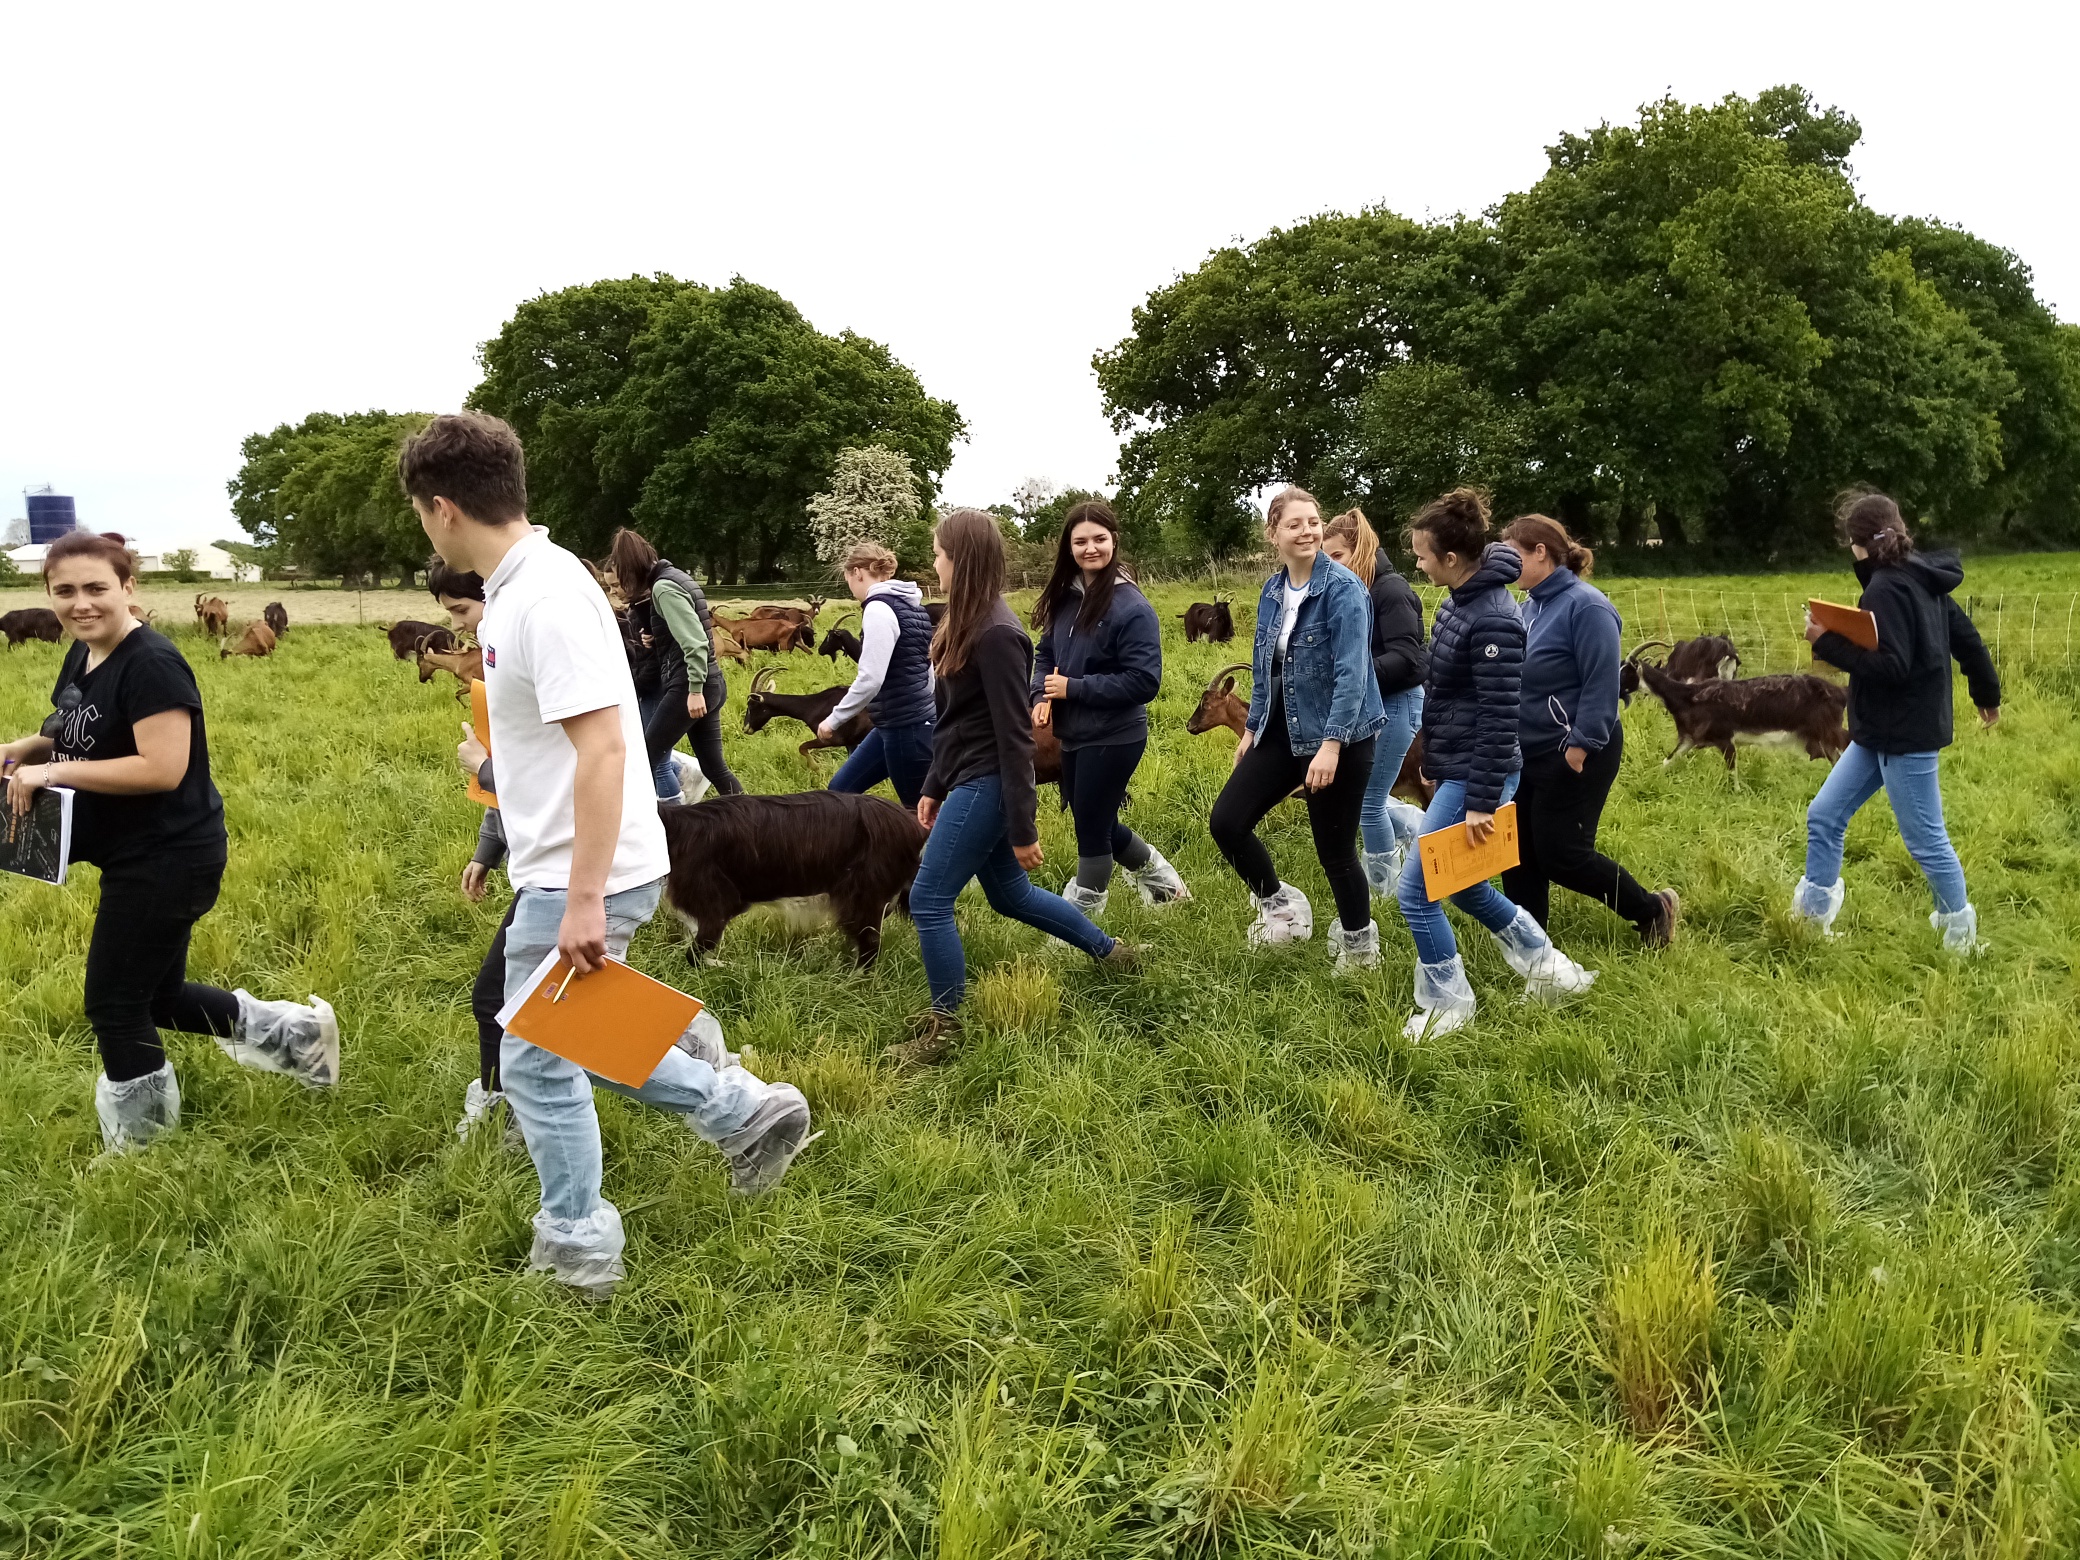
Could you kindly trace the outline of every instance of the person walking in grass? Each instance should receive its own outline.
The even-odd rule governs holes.
[[[873,727],[842,763],[827,786],[833,791],[860,795],[887,780],[906,808],[916,809],[930,765],[935,715],[930,660],[933,625],[916,584],[894,578],[898,560],[892,550],[873,542],[857,542],[847,551],[841,572],[852,597],[861,604],[861,646],[856,676],[838,705],[817,729],[822,740],[834,741],[840,728],[865,709]]]
[[[1353,572],[1367,588],[1371,606],[1370,653],[1380,692],[1384,717],[1360,814],[1364,872],[1373,893],[1392,896],[1423,810],[1391,795],[1421,722],[1423,685],[1428,663],[1422,606],[1413,589],[1381,554],[1378,536],[1361,510],[1354,507],[1330,520],[1323,531],[1323,552]]]
[[[514,909],[506,934],[505,994],[510,1000],[553,951],[582,977],[623,956],[634,933],[655,913],[670,864],[645,752],[635,693],[612,607],[580,561],[527,521],[524,460],[518,437],[496,417],[465,413],[438,417],[406,442],[398,458],[401,482],[434,549],[449,566],[485,580],[485,607],[479,626]],[[589,1077],[581,1067],[508,1032],[501,1040],[499,1074],[507,1103],[523,1135],[542,1185],[529,1264],[594,1300],[607,1300],[625,1274],[621,1215],[601,1196],[602,1150],[592,1090],[595,1083],[681,1115],[694,1133],[723,1151],[734,1193],[754,1194],[776,1183],[809,1139],[810,1111],[798,1089],[757,1079],[726,1051],[718,1028],[690,1028],[639,1089]],[[466,742],[457,755],[467,767],[476,756]]]
[[[1313,927],[1312,907],[1300,889],[1282,881],[1254,829],[1272,809],[1303,784],[1316,853],[1336,901],[1335,964],[1338,969],[1373,967],[1378,961],[1378,932],[1357,847],[1361,817],[1384,716],[1371,654],[1371,612],[1366,587],[1349,569],[1322,554],[1323,521],[1313,496],[1290,486],[1272,499],[1263,529],[1280,565],[1260,594],[1252,654],[1253,691],[1233,770],[1211,812],[1212,838],[1256,900],[1257,914],[1247,933],[1251,945],[1309,940]]]
[[[1939,781],[1939,752],[1953,741],[1952,659],[1958,662],[1984,727],[1998,722],[2003,691],[1997,671],[1971,619],[1953,598],[1964,572],[1954,552],[1917,552],[1896,502],[1880,492],[1858,492],[1845,499],[1838,512],[1839,530],[1855,557],[1855,573],[1864,588],[1858,605],[1876,618],[1876,648],[1866,649],[1808,619],[1805,632],[1814,656],[1849,673],[1847,717],[1850,741],[1808,809],[1806,870],[1793,895],[1792,914],[1830,934],[1846,894],[1841,871],[1846,830],[1855,813],[1881,788],[1886,792],[1908,851],[1924,874],[1935,901],[1930,920],[1946,951],[1967,955],[1979,947],[1976,910],[1967,897],[1966,878],[1944,822]]]
[[[1438,784],[1419,831],[1425,834],[1463,823],[1470,844],[1484,844],[1492,833],[1495,814],[1518,790],[1522,764],[1518,733],[1525,632],[1521,614],[1507,587],[1518,578],[1523,563],[1515,547],[1488,540],[1489,514],[1484,495],[1463,487],[1427,504],[1411,522],[1410,539],[1419,570],[1449,593],[1435,617],[1422,725],[1425,773]],[[1419,854],[1404,865],[1397,898],[1416,945],[1415,1009],[1403,1033],[1416,1040],[1460,1029],[1473,1018],[1477,1003],[1443,907],[1429,899]],[[1539,922],[1486,881],[1452,895],[1450,900],[1490,930],[1510,967],[1525,979],[1527,997],[1554,1002],[1586,990],[1595,978],[1556,948]]]
[[[75,530],[49,545],[42,568],[47,595],[72,639],[52,691],[54,714],[43,730],[0,747],[11,812],[21,818],[48,785],[74,791],[71,858],[100,867],[100,895],[85,963],[85,1009],[103,1064],[93,1092],[105,1153],[139,1149],[180,1124],[181,1090],[159,1030],[209,1035],[240,1065],[287,1074],[312,1087],[332,1086],[339,1078],[340,1046],[337,1020],[329,1003],[272,1001],[189,981],[185,974],[192,930],[217,901],[229,853],[222,800],[212,781],[203,706],[193,671],[172,642],[133,617],[133,561],[121,537]]]
[[[689,738],[700,774],[722,795],[741,794],[743,787],[727,766],[721,743],[721,713],[728,689],[714,647],[714,624],[705,595],[689,575],[658,555],[651,543],[634,530],[619,529],[611,542],[608,565],[617,588],[627,601],[631,625],[657,657],[658,691],[649,701],[640,701],[646,757],[661,801],[673,805],[685,800],[679,782],[687,778],[670,757],[681,737]]]
[[[931,995],[931,1010],[918,1036],[888,1050],[898,1065],[935,1061],[945,1053],[956,1031],[965,987],[965,956],[954,918],[954,902],[969,880],[979,879],[990,907],[1112,964],[1130,964],[1133,955],[1070,903],[1033,885],[1027,874],[1041,864],[1029,694],[1033,644],[1004,600],[1004,540],[993,515],[962,508],[943,518],[934,532],[934,566],[949,603],[931,645],[937,715],[932,761],[916,812],[930,833],[908,898]]]
[[[1528,593],[1520,608],[1527,638],[1520,687],[1519,742],[1524,764],[1516,797],[1521,861],[1502,875],[1503,894],[1547,928],[1552,883],[1599,901],[1635,926],[1644,946],[1665,947],[1675,935],[1680,902],[1674,889],[1646,892],[1625,868],[1596,849],[1600,818],[1622,763],[1623,737],[1619,699],[1621,621],[1614,605],[1586,581],[1594,563],[1592,550],[1576,543],[1560,523],[1544,515],[1526,515],[1509,522],[1502,535],[1522,559],[1518,585]]]
[[[1159,622],[1152,606],[1119,566],[1117,521],[1108,503],[1089,499],[1073,506],[1065,517],[1053,570],[1030,619],[1040,634],[1030,694],[1034,724],[1053,728],[1061,749],[1060,801],[1073,815],[1078,844],[1078,865],[1062,896],[1090,918],[1103,914],[1115,861],[1151,907],[1190,898],[1182,878],[1161,854],[1118,820],[1129,782],[1148,747],[1147,705],[1161,689],[1162,663]]]

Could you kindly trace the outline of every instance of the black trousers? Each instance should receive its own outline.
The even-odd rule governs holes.
[[[512,897],[478,972],[472,992],[472,1011],[478,1028],[480,1048],[480,1081],[487,1090],[496,1089],[503,1030],[496,1017],[505,1001],[507,935],[517,907],[517,891]]]
[[[1277,892],[1280,880],[1270,856],[1253,831],[1263,818],[1303,782],[1310,758],[1293,755],[1287,737],[1282,700],[1275,696],[1262,734],[1236,765],[1213,808],[1209,826],[1215,842],[1253,894],[1262,899]],[[1334,781],[1322,791],[1307,793],[1306,803],[1317,855],[1335,898],[1340,923],[1346,930],[1359,931],[1371,922],[1370,891],[1359,861],[1357,844],[1360,814],[1372,767],[1376,738],[1344,747]]]
[[[682,737],[688,737],[696,760],[718,795],[742,794],[743,786],[728,767],[723,754],[721,737],[722,705],[717,700],[697,722],[688,716],[686,708],[688,690],[682,685],[665,688],[645,725],[644,735],[648,765],[653,770]]]
[[[1073,815],[1079,858],[1111,856],[1130,868],[1144,864],[1133,833],[1118,820],[1130,780],[1146,750],[1146,736],[1130,742],[1062,750],[1060,791],[1064,802]]]
[[[106,868],[86,961],[84,1008],[97,1040],[104,1072],[111,1082],[125,1082],[159,1070],[166,1062],[160,1029],[231,1037],[240,1011],[233,992],[185,980],[192,927],[217,901],[227,858],[219,851],[171,852]]]
[[[1602,750],[1589,752],[1580,775],[1571,770],[1560,752],[1527,754],[1516,798],[1521,863],[1502,874],[1503,894],[1545,926],[1549,922],[1550,887],[1554,883],[1600,902],[1636,925],[1645,926],[1659,913],[1659,903],[1619,864],[1598,852],[1596,844],[1601,815],[1620,768],[1623,747],[1622,730],[1614,724],[1610,743]]]

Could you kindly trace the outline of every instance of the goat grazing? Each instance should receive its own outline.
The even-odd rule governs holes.
[[[1803,747],[1809,758],[1836,759],[1849,743],[1845,717],[1847,697],[1846,689],[1814,674],[1775,674],[1746,678],[1684,682],[1650,662],[1640,662],[1640,672],[1648,689],[1662,702],[1676,725],[1677,741],[1663,767],[1693,748],[1711,747],[1720,750],[1729,771],[1736,770],[1735,742]]]
[[[843,627],[846,620],[855,614],[846,613],[828,630],[817,648],[817,653],[830,658],[834,664],[839,654],[845,654],[857,664],[862,650],[862,642],[859,635]]]
[[[227,632],[229,621],[229,606],[221,597],[199,593],[195,598],[194,609],[200,631],[212,637],[221,637]]]
[[[1202,638],[1214,643],[1227,643],[1235,637],[1231,610],[1228,602],[1218,599],[1213,603],[1194,602],[1182,614],[1187,642],[1196,643]]]
[[[9,651],[24,641],[34,640],[59,644],[63,637],[62,625],[55,612],[48,608],[32,607],[9,611],[0,616],[0,632],[5,634]]]
[[[1187,721],[1187,734],[1198,735],[1219,727],[1230,729],[1240,741],[1246,729],[1248,703],[1235,692],[1236,674],[1251,671],[1248,663],[1235,663],[1216,673],[1203,693],[1197,707]],[[1402,762],[1391,792],[1427,808],[1437,786],[1422,773],[1423,741],[1418,730]]]
[[[459,647],[451,650],[423,648],[418,652],[417,661],[420,683],[430,682],[438,671],[446,671],[456,678],[458,686],[455,695],[458,701],[466,697],[471,680],[484,680],[484,652],[478,647]]]
[[[746,698],[743,728],[746,733],[756,733],[775,717],[796,719],[810,728],[811,738],[798,746],[798,753],[805,758],[812,750],[840,746],[850,749],[858,744],[871,728],[871,720],[864,709],[853,715],[833,741],[824,739],[817,729],[841,701],[849,685],[837,685],[812,694],[793,695],[774,692],[771,685],[778,671],[770,666],[755,674]]]
[[[871,966],[880,950],[880,926],[889,909],[905,895],[918,867],[927,832],[912,812],[876,796],[813,791],[790,795],[739,795],[710,798],[697,804],[660,808],[671,863],[663,897],[691,930],[687,962],[697,965],[716,948],[731,920],[755,903],[807,898],[825,898],[839,927],[853,939],[860,968]]]
[[[415,620],[403,620],[383,628],[394,657],[398,661],[413,657],[424,650],[453,651],[458,642],[450,628]]]

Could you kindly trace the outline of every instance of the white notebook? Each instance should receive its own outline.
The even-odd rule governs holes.
[[[64,884],[69,863],[75,791],[66,787],[46,787],[39,791],[27,816],[16,818],[7,794],[12,781],[0,781],[0,870],[58,885]]]

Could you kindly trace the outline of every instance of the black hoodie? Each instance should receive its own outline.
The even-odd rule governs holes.
[[[1954,553],[1912,553],[1895,565],[1859,559],[1854,568],[1865,588],[1858,605],[1876,617],[1878,645],[1866,651],[1835,632],[1824,633],[1813,643],[1813,655],[1849,672],[1848,725],[1851,739],[1868,750],[1888,755],[1936,751],[1953,739],[1951,659],[1955,658],[1964,672],[1972,702],[1980,709],[1997,708],[2001,701],[2000,679],[1976,627],[1950,595],[1963,580],[1962,566]]]

